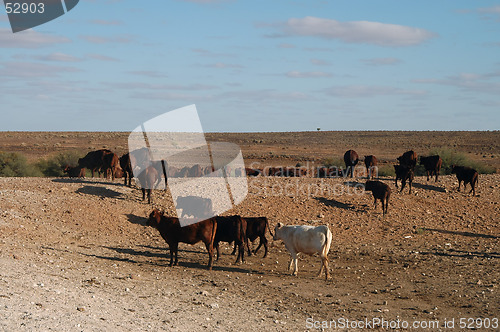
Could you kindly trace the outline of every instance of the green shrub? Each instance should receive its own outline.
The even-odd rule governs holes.
[[[56,155],[50,157],[46,159],[42,159],[37,162],[36,165],[40,171],[44,176],[53,177],[61,177],[65,175],[63,171],[67,165],[72,166],[78,166],[78,159],[81,158],[81,154],[77,152],[73,151],[68,151],[66,152],[62,152]]]
[[[0,152],[0,177],[23,177],[42,176],[42,173],[33,165],[29,164],[24,156],[18,153],[6,152]]]
[[[438,149],[434,149],[429,152],[429,155],[439,155],[443,161],[441,170],[441,174],[451,174],[451,166],[454,165],[467,166],[475,169],[481,174],[491,174],[496,172],[495,168],[481,163],[476,161],[472,160],[463,153],[454,151],[450,149],[446,148],[442,148]],[[419,167],[421,170],[418,175],[425,175],[425,169],[419,165]]]
[[[386,177],[387,176],[391,176],[391,177],[395,176],[395,172],[394,167],[393,165],[385,165],[378,168],[378,176]]]

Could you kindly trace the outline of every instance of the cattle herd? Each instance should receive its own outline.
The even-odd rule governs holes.
[[[170,251],[170,266],[178,264],[178,243],[196,244],[203,241],[209,257],[207,269],[212,269],[214,249],[216,250],[218,260],[220,255],[219,242],[234,243],[233,255],[238,251],[236,262],[244,262],[245,248],[249,255],[255,254],[264,245],[264,258],[268,253],[268,241],[266,237],[266,231],[276,240],[282,240],[291,256],[289,270],[293,268],[293,274],[297,275],[297,253],[303,253],[311,255],[317,253],[321,259],[321,266],[318,276],[325,270],[325,278],[329,279],[328,254],[332,239],[332,234],[327,225],[318,226],[288,225],[277,224],[272,235],[267,217],[216,216],[181,228],[178,218],[165,216],[163,212],[154,208],[147,221],[147,225],[156,228],[167,243]],[[93,178],[96,172],[112,179],[123,177],[125,185],[131,186],[131,180],[134,176],[131,159],[138,155],[136,150],[132,156],[128,153],[120,157],[111,151],[106,149],[89,152],[85,157],[78,159],[78,165],[74,167],[66,166],[63,171],[70,177],[85,177],[85,169],[90,169]],[[354,167],[359,163],[359,155],[353,150],[348,150],[344,155],[345,171],[337,167],[317,167],[310,175],[310,170],[299,166],[293,167],[267,167],[263,169],[244,168],[231,170],[226,167],[223,172],[227,175],[232,172],[236,176],[241,176],[245,172],[247,176],[279,176],[294,177],[311,176],[321,178],[344,176],[354,177]],[[151,189],[143,188],[156,188],[164,177],[166,187],[168,177],[198,177],[222,171],[197,165],[181,168],[169,167],[162,161],[153,162],[138,173],[137,179],[141,187],[144,201],[147,191],[148,203],[151,203]],[[377,172],[377,157],[370,155],[363,158],[367,170],[368,180],[364,186],[366,191],[372,191],[375,209],[377,204],[377,200],[381,200],[383,216],[387,215],[391,189],[386,183],[373,179]],[[415,151],[408,151],[397,158],[398,164],[394,165],[396,189],[398,186],[398,180],[401,180],[401,193],[408,182],[410,194],[418,159]],[[464,181],[464,191],[467,183],[472,187],[469,193],[475,194],[475,188],[478,182],[478,172],[470,167],[451,165],[451,172],[456,174],[459,184],[458,191]],[[425,169],[428,181],[430,176],[434,176],[437,183],[443,160],[437,155],[420,158],[420,163]],[[249,240],[254,242],[257,238],[261,240],[255,251],[250,251]],[[197,198],[189,196],[178,200],[178,207],[182,208],[184,200]],[[207,202],[199,201],[201,210],[211,209],[211,205],[205,206]],[[183,215],[196,212],[183,209]],[[194,204],[184,204],[192,208]]]

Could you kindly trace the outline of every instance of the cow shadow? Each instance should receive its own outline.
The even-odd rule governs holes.
[[[432,185],[426,184],[422,184],[414,182],[413,181],[412,186],[416,188],[428,190],[440,192],[446,192],[445,188],[440,187]]]
[[[333,199],[329,199],[322,197],[314,197],[314,199],[315,199],[326,206],[329,206],[346,210],[350,210],[358,212],[366,212],[368,207],[368,205],[364,204],[360,206],[357,206],[353,204],[349,203],[344,203]]]
[[[469,259],[478,258],[484,258],[488,259],[493,258],[499,259],[500,257],[500,253],[496,252],[486,253],[488,252],[467,251],[450,249],[446,251],[437,251],[421,252],[422,255],[428,254],[437,256],[448,257],[465,258]]]
[[[84,178],[56,178],[51,180],[52,182],[63,183],[73,183],[94,184],[108,185],[117,186],[124,186],[123,182],[114,182],[110,180],[108,181],[103,180],[105,179],[99,178],[89,178],[92,179],[101,179],[97,181],[92,180],[88,180]]]
[[[421,228],[426,231],[431,231],[446,234],[460,235],[470,237],[487,238],[492,239],[496,239],[500,238],[500,236],[491,235],[487,234],[483,234],[477,233],[468,232],[452,231],[439,229],[425,228]]]
[[[130,223],[139,225],[146,226],[147,218],[139,216],[132,214],[125,214],[125,215]]]
[[[99,197],[103,197],[119,199],[124,199],[123,194],[114,190],[109,189],[98,186],[82,186],[84,187],[80,188],[75,191],[76,193],[80,193],[88,195],[91,195]]]

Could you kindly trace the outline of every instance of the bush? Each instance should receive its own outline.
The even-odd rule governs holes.
[[[381,176],[385,177],[387,176],[394,177],[395,175],[394,165],[385,165],[383,166],[378,168],[378,174],[379,178]]]
[[[473,168],[481,174],[491,174],[496,172],[495,168],[472,160],[463,153],[454,151],[445,147],[440,149],[434,149],[429,152],[429,155],[439,155],[442,159],[443,163],[442,164],[441,173],[446,175],[451,174],[451,166],[454,165],[467,166]],[[415,172],[419,171],[420,175],[425,175],[425,170],[423,166],[418,166],[420,167]]]
[[[18,153],[6,152],[0,152],[0,177],[23,177],[42,176],[42,173],[33,165],[29,164],[24,156]]]
[[[328,158],[324,160],[323,161],[323,166],[328,167],[337,166],[335,167],[341,168],[345,168],[345,164],[343,159],[337,158]]]
[[[48,158],[49,159],[42,159],[37,162],[36,165],[40,171],[44,176],[53,177],[61,177],[65,175],[63,171],[66,166],[68,165],[73,167],[78,165],[78,159],[81,158],[81,154],[74,151],[69,151],[67,152],[63,152]]]

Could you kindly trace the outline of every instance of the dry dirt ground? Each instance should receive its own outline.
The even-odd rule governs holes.
[[[249,194],[243,203],[227,213],[248,216],[267,216],[271,223],[329,225],[334,237],[329,256],[332,280],[315,277],[320,265],[319,257],[303,256],[299,261],[299,273],[296,278],[287,271],[289,256],[281,242],[275,240],[266,259],[262,251],[236,266],[228,244],[212,272],[205,269],[209,257],[202,245],[180,245],[179,266],[170,268],[167,246],[156,230],[144,225],[152,206],[142,202],[140,190],[123,186],[121,180],[49,178],[0,178],[0,331],[154,331],[217,330],[254,331],[317,330],[310,323],[325,321],[350,322],[349,331],[360,321],[382,319],[393,324],[400,322],[428,324],[429,330],[444,330],[445,321],[461,330],[459,323],[464,317],[468,327],[475,327],[468,318],[481,318],[492,325],[500,316],[500,300],[498,285],[500,277],[500,174],[480,175],[476,197],[455,190],[459,184],[454,176],[442,176],[436,184],[417,176],[412,194],[397,192],[392,178],[383,178],[393,189],[388,216],[382,217],[380,205],[375,211],[371,195],[356,188],[367,179],[357,177],[350,183],[346,179],[280,178],[249,178]],[[256,162],[266,165],[290,165],[306,161],[320,163],[323,158],[340,158],[345,150],[353,147],[361,155],[373,153],[388,163],[410,147],[425,155],[430,149],[444,147],[463,152],[472,158],[500,169],[500,132],[491,132],[325,132],[265,134],[208,134],[208,140],[233,142],[240,145],[247,163]],[[1,132],[0,150],[22,152],[31,161],[62,151],[77,149],[84,152],[105,147],[120,153],[126,152],[127,133],[31,133]],[[175,214],[168,192],[154,191],[154,205],[165,209],[168,215]]]
[[[500,277],[499,217],[500,213],[500,174],[480,176],[477,197],[456,191],[457,181],[453,176],[442,176],[437,184],[417,177],[413,192],[397,193],[391,178],[384,179],[393,189],[388,215],[384,218],[379,207],[374,211],[371,195],[357,190],[355,184],[366,181],[359,177],[349,184],[345,179],[281,178],[249,178],[249,194],[243,203],[226,214],[269,217],[272,228],[279,222],[290,224],[329,224],[334,238],[329,256],[332,280],[315,277],[320,265],[319,257],[304,256],[299,261],[298,277],[290,276],[287,270],[289,255],[280,241],[273,242],[268,258],[251,256],[242,264],[235,265],[228,245],[211,272],[206,269],[208,256],[202,245],[180,245],[179,267],[169,267],[167,246],[156,230],[144,225],[152,206],[142,202],[139,189],[126,187],[118,180],[90,179],[76,180],[56,178],[0,178],[0,331],[143,331],[232,330],[236,331],[275,330],[315,330],[306,322],[347,319],[352,323],[362,320],[384,319],[388,322],[440,322],[454,320],[457,331],[460,318],[498,319],[500,303],[498,284]],[[154,205],[165,208],[168,215],[174,213],[168,192],[154,191]],[[441,326],[429,330],[444,330]]]

